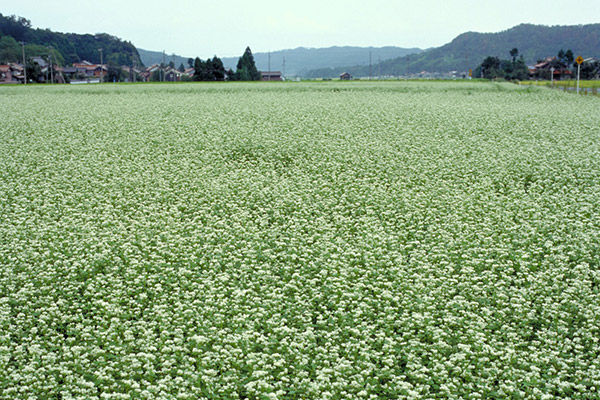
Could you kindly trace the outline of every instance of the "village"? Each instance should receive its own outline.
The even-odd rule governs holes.
[[[28,77],[21,63],[11,63],[0,65],[0,84],[16,84],[23,83],[27,78],[27,83],[69,83],[73,84],[109,82],[173,82],[192,81],[195,70],[192,66],[175,68],[173,64],[153,64],[145,68],[138,68],[127,66],[116,67],[105,64],[97,64],[86,61],[74,63],[70,66],[60,67],[41,57],[35,57],[30,60],[35,66],[34,70],[35,77],[30,70]],[[547,57],[528,67],[530,80],[544,80],[561,81],[573,79],[573,71],[565,65],[558,62],[557,57]],[[416,77],[421,78],[453,78],[468,77],[468,72],[453,71],[443,76],[433,75],[423,71]],[[260,71],[262,81],[281,81],[286,79],[280,71]],[[351,80],[356,79],[350,74],[345,72],[340,75],[339,80]],[[599,59],[591,57],[584,59],[583,64],[590,63],[597,63]],[[228,80],[227,74],[224,80]]]
[[[54,65],[41,57],[35,57],[31,60],[36,66],[36,77],[28,76],[21,63],[11,63],[0,65],[0,84],[16,84],[23,83],[26,78],[28,83],[69,83],[73,84],[86,83],[115,82],[119,81],[132,82],[171,82],[192,81],[195,70],[193,67],[183,68],[176,68],[172,65],[153,64],[143,69],[128,66],[114,67],[104,64],[95,64],[88,61],[78,62],[66,67]],[[280,71],[260,71],[262,81],[282,81],[283,77]]]

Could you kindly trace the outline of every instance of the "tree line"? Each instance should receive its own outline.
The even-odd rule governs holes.
[[[490,56],[486,57],[480,65],[475,69],[473,77],[489,79],[524,80],[529,79],[529,70],[522,55],[518,59],[519,51],[516,47],[509,52],[511,59],[501,59],[498,57]],[[564,51],[562,48],[557,54],[557,56],[548,61],[546,68],[535,71],[533,78],[542,79],[549,79],[550,68],[559,71],[563,71],[577,68],[574,54],[571,49]],[[580,79],[596,79],[600,74],[600,63],[597,61],[581,64]],[[547,60],[539,59],[537,63],[541,63]]]
[[[261,79],[261,75],[256,66],[250,47],[247,47],[243,55],[239,58],[235,73],[232,69],[226,70],[221,59],[215,55],[212,59],[208,59],[204,61],[197,57],[193,62],[194,73],[192,79],[195,81],[257,81]],[[192,59],[188,59],[188,65],[192,66]]]

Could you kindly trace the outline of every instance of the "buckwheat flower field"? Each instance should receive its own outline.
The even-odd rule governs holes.
[[[598,399],[600,393],[600,99],[508,84],[418,82],[41,86],[0,88],[0,399],[18,399]]]

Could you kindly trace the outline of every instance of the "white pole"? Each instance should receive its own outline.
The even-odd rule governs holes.
[[[579,88],[580,72],[580,64],[578,63],[577,80],[577,94],[579,94]]]
[[[101,60],[100,66],[101,70],[100,73],[100,83],[102,83],[103,77],[103,49],[101,48],[99,49],[100,55],[100,62]]]

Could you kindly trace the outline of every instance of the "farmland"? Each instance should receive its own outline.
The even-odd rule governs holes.
[[[114,398],[249,399],[557,398],[592,399],[600,396],[600,98],[500,83],[388,82],[56,86],[0,87],[3,108],[0,114],[0,399]]]

